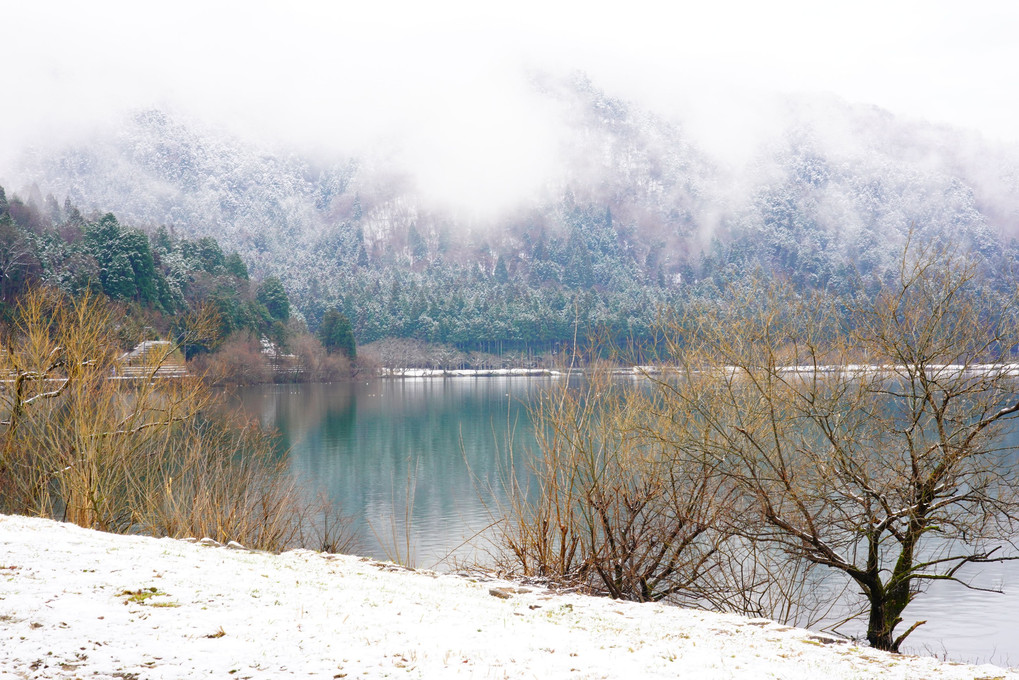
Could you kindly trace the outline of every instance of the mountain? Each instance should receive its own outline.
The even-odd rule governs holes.
[[[46,193],[88,210],[113,211],[122,222],[153,228],[162,224],[187,237],[213,235],[226,249],[238,251],[255,277],[280,276],[297,310],[314,330],[328,307],[338,304],[353,321],[360,343],[391,336],[457,343],[465,348],[546,350],[572,340],[577,323],[588,333],[598,329],[618,338],[648,336],[658,309],[691,295],[710,295],[721,285],[763,272],[805,286],[844,291],[874,283],[889,274],[909,233],[976,249],[1001,273],[1019,261],[1015,241],[1019,211],[1019,149],[991,145],[972,133],[897,118],[881,110],[820,96],[785,99],[771,122],[776,132],[744,148],[740,163],[725,162],[679,119],[607,95],[583,76],[534,75],[530,85],[558,116],[560,172],[540,191],[521,197],[517,207],[491,219],[438,206],[415,188],[415,177],[383,159],[311,153],[243,138],[166,111],[148,110],[131,113],[117,128],[67,146],[28,149],[6,183],[39,202]]]

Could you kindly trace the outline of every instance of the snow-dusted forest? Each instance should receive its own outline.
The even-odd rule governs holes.
[[[359,344],[391,336],[454,344],[464,349],[546,351],[573,339],[575,330],[621,341],[648,337],[659,310],[691,296],[711,296],[727,284],[749,278],[778,278],[840,294],[869,289],[895,269],[906,235],[912,231],[925,241],[942,240],[979,251],[996,274],[1011,272],[1019,257],[1015,220],[1019,211],[1019,151],[991,144],[972,133],[896,117],[887,112],[821,95],[784,98],[777,131],[747,149],[739,162],[728,162],[702,148],[680,120],[611,96],[582,74],[562,77],[535,74],[529,85],[554,113],[561,133],[552,152],[560,161],[555,177],[496,213],[452,207],[430,200],[420,181],[386,159],[319,151],[250,139],[166,110],[139,109],[86,138],[24,149],[16,166],[0,176],[10,199],[52,227],[111,211],[125,225],[179,239],[215,238],[226,253],[236,252],[257,281],[273,275],[282,281],[295,312],[314,332],[328,309],[336,306],[351,319]],[[42,225],[21,224],[23,231],[39,230]]]

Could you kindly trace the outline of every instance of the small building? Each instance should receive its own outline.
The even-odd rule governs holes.
[[[115,376],[123,378],[168,377],[184,377],[187,373],[186,361],[180,349],[173,342],[161,340],[140,342],[134,349],[122,355],[116,360]]]
[[[263,335],[260,339],[260,349],[262,356],[273,372],[277,374],[284,373],[295,374],[299,372],[298,359],[294,354],[288,353],[283,350],[275,343]]]

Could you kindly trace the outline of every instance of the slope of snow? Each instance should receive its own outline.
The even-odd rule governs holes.
[[[417,572],[356,557],[297,551],[275,555],[178,540],[112,535],[39,519],[0,515],[0,678],[102,678],[126,680],[205,677],[228,678],[413,678],[452,677],[503,678],[884,678],[1019,678],[1019,673],[987,665],[977,667],[942,663],[931,658],[896,656],[767,621],[654,605],[641,605],[576,595],[558,595],[498,579]]]

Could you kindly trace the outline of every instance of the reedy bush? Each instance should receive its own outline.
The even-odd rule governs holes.
[[[539,454],[530,461],[531,480],[512,479],[508,486],[508,504],[501,528],[501,542],[508,550],[507,569],[567,586],[578,586],[624,600],[655,601],[685,595],[697,598],[710,597],[715,588],[711,578],[720,543],[727,538],[724,529],[732,488],[709,462],[689,457],[681,444],[684,424],[664,421],[652,394],[638,384],[614,381],[606,370],[589,374],[583,387],[571,386],[565,381],[542,396],[532,414],[537,433]]]
[[[271,436],[252,423],[239,423],[222,414],[205,382],[197,376],[162,380],[156,372],[177,348],[171,345],[149,357],[148,372],[142,379],[123,380],[112,377],[118,353],[110,312],[104,300],[88,293],[75,300],[47,288],[27,293],[15,311],[16,322],[6,330],[5,351],[0,358],[0,371],[5,377],[0,397],[5,417],[0,445],[0,511],[49,517],[111,532],[139,531],[172,536],[209,536],[221,541],[234,540],[250,547],[277,550],[298,546],[345,548],[349,544],[347,524],[327,524],[320,515],[328,509],[297,486]]]

